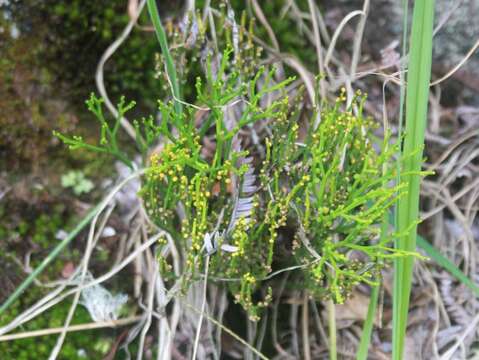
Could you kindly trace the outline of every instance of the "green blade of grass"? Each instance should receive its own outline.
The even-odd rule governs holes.
[[[114,195],[128,182],[144,173],[144,170],[138,170],[122,181],[113,189],[105,199],[92,209],[88,213],[78,224],[48,255],[29,275],[15,290],[0,307],[0,315],[29,287],[36,277],[38,277],[45,269],[61,252],[100,212],[104,210],[106,206],[110,203]]]
[[[380,284],[376,284],[378,285],[371,287],[370,301],[369,302],[367,315],[364,323],[359,346],[356,359],[359,360],[367,360],[368,356],[368,351],[370,343],[371,336],[374,324],[374,319],[376,315],[376,311],[377,307],[379,294]],[[381,228],[380,240],[381,242],[388,233],[389,221],[389,215],[387,212],[382,219]]]
[[[335,305],[332,300],[328,300],[326,304],[327,308],[328,320],[329,344],[329,350],[330,360],[337,360],[337,339],[336,316]]]
[[[459,281],[466,286],[479,298],[479,286],[467,276],[452,262],[443,255],[432,245],[425,239],[421,236],[417,234],[417,247],[423,249],[426,254],[430,258]],[[359,360],[366,360],[368,357],[368,350],[370,343],[371,334],[373,329],[378,300],[380,285],[372,287],[369,301],[367,316],[365,320],[356,359]],[[392,225],[394,219],[393,215],[389,214],[389,221]]]
[[[176,114],[182,114],[182,108],[179,84],[178,83],[177,74],[173,59],[169,50],[166,34],[162,25],[157,6],[156,0],[147,0],[147,4],[148,10],[163,55],[165,57],[166,69],[168,77],[171,83],[171,88],[174,99],[175,109]]]
[[[58,255],[80,232],[99,212],[102,204],[99,204],[93,208],[79,224],[57,245],[41,263],[38,267],[35,268],[29,275],[15,290],[0,307],[0,315],[21,295],[40,274]]]
[[[429,257],[445,270],[447,271],[459,281],[465,285],[479,297],[479,286],[459,269],[454,263],[441,254],[439,250],[432,245],[424,238],[421,235],[417,235],[417,247],[423,249],[427,256]],[[393,214],[389,214],[389,220],[392,225],[394,218]]]
[[[479,297],[479,286],[475,283],[460,270],[454,263],[449,260],[444,256],[432,245],[425,239],[418,235],[417,238],[417,245],[425,251],[425,253],[439,265],[447,271],[458,280],[470,289],[475,295]]]
[[[368,356],[368,351],[370,343],[371,335],[374,324],[374,319],[376,315],[376,310],[378,302],[380,284],[372,287],[370,295],[370,301],[368,307],[367,316],[363,326],[363,329],[358,350],[356,358],[358,360],[367,360]]]
[[[401,177],[401,181],[406,183],[408,192],[406,196],[400,198],[398,202],[397,231],[400,235],[396,241],[396,247],[403,251],[416,251],[416,235],[419,206],[420,178],[419,172],[421,168],[425,129],[427,120],[427,114],[429,87],[431,73],[432,43],[434,8],[434,0],[421,0],[414,3],[412,27],[410,45],[411,45],[407,78],[406,101],[406,112],[405,137],[404,141],[402,170],[408,174]],[[406,334],[409,303],[414,262],[414,258],[410,256],[396,259],[394,277],[393,310],[393,360],[399,360],[403,359],[404,342]]]

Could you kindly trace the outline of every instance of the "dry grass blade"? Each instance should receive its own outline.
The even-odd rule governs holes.
[[[72,326],[67,327],[65,331],[69,333],[71,332],[82,331],[96,329],[101,329],[107,327],[117,327],[126,325],[131,324],[137,322],[143,318],[140,316],[133,316],[127,318],[115,320],[99,322],[95,322],[84,324],[70,325]],[[62,333],[65,329],[64,327],[56,327],[58,328],[53,328],[38,330],[24,332],[0,336],[0,342],[5,341],[19,340],[20,339],[58,334]]]
[[[1,315],[30,285],[34,280],[60,253],[80,232],[92,219],[105,209],[116,193],[128,182],[140,176],[145,171],[141,170],[134,173],[119,184],[111,192],[102,202],[91,210],[87,215],[70,233],[67,237],[58,244],[42,262],[16,289],[14,293],[1,305],[0,310]]]

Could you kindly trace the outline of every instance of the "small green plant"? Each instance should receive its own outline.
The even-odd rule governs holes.
[[[61,183],[62,187],[67,188],[72,188],[73,192],[77,195],[85,194],[90,192],[94,187],[93,182],[85,177],[84,173],[80,171],[75,171],[73,170],[61,176]]]
[[[359,91],[351,104],[347,107],[344,88],[333,106],[325,106],[320,114],[311,114],[311,121],[303,124],[307,134],[300,135],[300,107],[303,90],[291,100],[285,88],[293,79],[275,82],[275,69],[258,65],[260,52],[243,45],[251,43],[251,38],[245,35],[245,20],[238,28],[223,32],[218,42],[225,45],[225,50],[220,54],[210,51],[202,56],[204,75],[195,79],[195,93],[190,93],[191,104],[180,101],[180,90],[172,86],[172,101],[158,101],[159,121],[151,117],[135,122],[137,146],[144,156],[145,173],[141,192],[147,212],[156,226],[168,232],[173,238],[184,259],[179,279],[173,272],[170,258],[159,258],[160,268],[165,278],[181,282],[184,293],[194,281],[201,279],[207,260],[211,279],[228,279],[227,285],[235,300],[243,306],[252,320],[258,320],[262,309],[270,302],[272,292],[265,281],[273,269],[278,243],[285,233],[293,234],[285,240],[291,244],[290,255],[285,262],[302,269],[300,278],[310,294],[342,304],[358,283],[378,284],[381,269],[389,259],[415,255],[412,251],[395,250],[391,247],[392,233],[379,238],[381,220],[389,209],[404,192],[404,185],[384,186],[398,176],[393,166],[387,166],[398,148],[389,145],[390,137],[387,132],[379,145],[373,134],[376,127],[373,121],[362,114],[365,97]],[[121,116],[133,106],[122,99],[118,106],[119,116],[111,128],[103,115],[102,102],[94,96],[86,103],[101,124],[100,145],[89,145],[76,137],[70,138],[57,134],[70,147],[109,153],[131,166],[126,153],[121,150],[117,137]],[[256,141],[245,146],[246,136],[258,122],[264,124],[269,130],[257,135]],[[166,79],[176,81],[170,53],[163,61]],[[157,35],[165,52],[166,34],[161,28]],[[151,148],[159,141],[163,146],[151,153]],[[206,31],[200,23],[198,32],[204,36]]]
[[[57,131],[53,131],[53,135],[57,137],[65,143],[71,150],[84,149],[100,153],[107,153],[112,155],[127,165],[131,168],[133,167],[133,163],[129,158],[129,157],[120,147],[118,141],[118,132],[120,128],[122,119],[125,114],[135,106],[135,102],[134,101],[126,103],[125,98],[121,97],[120,101],[117,106],[118,115],[115,120],[112,127],[103,112],[103,100],[92,94],[86,102],[87,107],[90,112],[94,114],[96,119],[100,125],[100,139],[98,144],[90,144],[85,142],[81,136],[68,137],[62,134]]]
[[[250,124],[266,119],[276,119],[286,116],[288,104],[286,95],[263,109],[259,101],[268,94],[283,89],[290,79],[273,85],[274,70],[268,71],[262,66],[246,83],[239,82],[240,73],[234,70],[227,74],[232,49],[228,48],[223,54],[221,63],[217,73],[213,74],[210,59],[206,59],[209,69],[205,81],[196,79],[197,102],[206,105],[208,110],[203,124],[197,127],[193,120],[205,110],[191,108],[178,116],[172,103],[159,103],[163,121],[170,118],[170,123],[177,129],[178,135],[174,137],[164,122],[159,126],[165,139],[170,139],[160,153],[151,155],[142,193],[148,210],[157,225],[175,235],[185,253],[186,261],[183,276],[184,289],[197,278],[204,266],[205,254],[217,251],[211,258],[211,271],[213,275],[238,279],[239,284],[233,283],[231,287],[237,299],[250,313],[252,318],[257,318],[257,307],[251,300],[255,282],[271,271],[275,229],[281,215],[276,207],[265,211],[255,211],[260,205],[254,182],[255,178],[250,151],[241,148],[239,133]],[[242,99],[244,106],[239,120],[225,121],[228,109],[237,99]],[[210,153],[206,153],[205,144],[206,138],[213,138],[216,144]],[[265,80],[263,88],[258,92],[256,84],[260,77]],[[181,217],[176,211],[178,204],[182,205]],[[267,222],[270,226],[257,225]],[[269,236],[271,241],[262,241]]]
[[[274,295],[270,279],[278,273],[295,269],[294,284],[308,295],[327,303],[331,359],[337,359],[334,303],[344,303],[359,283],[371,286],[371,298],[357,359],[366,359],[378,300],[381,271],[392,260],[396,260],[393,324],[393,358],[402,358],[412,271],[415,243],[424,122],[410,119],[425,119],[430,68],[429,39],[432,29],[431,0],[418,5],[413,28],[413,48],[408,82],[407,128],[403,143],[393,144],[387,128],[377,139],[377,124],[362,113],[366,95],[358,92],[347,102],[345,89],[341,89],[335,103],[322,102],[321,109],[311,109],[293,79],[280,80],[270,59],[260,59],[262,49],[253,44],[254,22],[247,22],[245,13],[236,24],[230,3],[221,4],[215,12],[218,28],[214,29],[214,19],[205,24],[197,14],[190,14],[178,23],[160,21],[156,1],[147,0],[148,8],[162,52],[156,56],[156,77],[163,85],[156,115],[132,121],[136,135],[136,146],[142,156],[141,169],[131,176],[142,176],[141,196],[151,228],[163,230],[170,235],[159,239],[156,250],[158,263],[165,288],[180,289],[174,296],[184,296],[195,282],[204,281],[205,301],[208,281],[228,289],[235,301],[241,305],[252,321],[258,321]],[[92,95],[86,104],[100,124],[100,138],[97,144],[86,143],[81,137],[54,134],[73,149],[81,148],[111,155],[132,168],[136,167],[119,138],[123,116],[136,105],[120,98],[117,118],[110,120],[103,114],[103,100]],[[98,212],[98,206],[52,252],[0,308],[0,314]],[[62,185],[79,194],[90,191],[93,186],[82,173],[73,171],[62,176]],[[420,240],[427,252],[477,292],[477,287],[424,242]],[[395,203],[399,203],[398,225],[394,231],[389,227],[388,214]],[[166,251],[172,240],[179,253],[177,258]],[[402,151],[400,166],[393,166],[395,156]],[[109,342],[95,346],[104,353]],[[26,228],[20,225],[19,232],[26,232]],[[200,336],[201,321],[196,333]]]
[[[381,219],[398,198],[403,195],[404,185],[388,186],[383,185],[396,177],[394,170],[383,173],[384,166],[390,162],[396,149],[388,146],[389,134],[385,134],[382,144],[375,150],[373,132],[376,126],[373,120],[362,115],[362,105],[365,99],[359,91],[349,107],[345,108],[345,92],[343,88],[334,106],[324,108],[321,114],[321,121],[315,130],[312,123],[309,133],[303,143],[298,143],[296,132],[298,128],[297,123],[286,121],[273,132],[267,178],[274,179],[266,185],[272,187],[276,199],[282,199],[296,229],[292,247],[298,263],[303,265],[306,285],[312,293],[322,298],[328,298],[342,304],[355,285],[362,283],[375,284],[385,260],[413,254],[394,250],[391,246],[392,234],[379,240]],[[287,141],[281,141],[286,136]]]

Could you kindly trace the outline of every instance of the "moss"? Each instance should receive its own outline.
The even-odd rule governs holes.
[[[13,38],[8,35],[3,36],[0,42],[0,51],[2,55],[2,61],[0,61],[0,98],[0,137],[2,141],[0,145],[0,168],[7,168],[11,170],[37,168],[41,166],[41,161],[55,145],[51,133],[53,126],[67,130],[72,128],[76,120],[70,115],[65,113],[65,104],[52,98],[48,88],[50,84],[50,75],[48,71],[38,68],[36,56],[34,49],[39,39],[35,33],[28,37]],[[9,28],[12,24],[2,17],[0,21],[0,27]]]
[[[31,253],[30,264],[31,267],[36,267],[56,244],[58,241],[56,234],[59,229],[67,229],[71,228],[77,219],[75,214],[61,202],[47,203],[34,200],[34,204],[30,204],[14,199],[7,198],[5,203],[0,206],[0,213],[2,216],[2,221],[0,224],[0,234],[3,240],[0,246],[0,251],[6,255],[13,254],[18,258],[21,258],[28,253]],[[52,263],[42,275],[43,279],[57,278],[61,272],[66,260],[75,261],[80,258],[80,254],[72,251],[64,253]],[[18,268],[16,271],[12,271],[12,276],[16,278],[24,272]]]
[[[113,339],[107,337],[109,330],[98,330],[74,332],[67,334],[66,338],[58,359],[70,360],[91,359],[95,359],[102,358],[109,349]],[[47,359],[56,342],[58,335],[49,335],[40,337],[23,339],[5,342],[0,342],[0,353],[4,360],[14,360]],[[66,317],[70,307],[71,301],[64,301],[21,327],[18,332],[39,330],[63,326]],[[20,312],[39,298],[43,294],[43,290],[36,288],[32,288],[23,295],[20,300],[12,305],[4,314],[0,316],[0,324],[6,324],[15,318]],[[71,324],[81,324],[91,322],[90,316],[82,306],[78,306],[74,317]],[[99,346],[106,342],[109,346]]]
[[[85,98],[95,87],[94,76],[99,59],[105,50],[121,33],[129,20],[126,3],[120,2],[65,1],[49,0],[45,1],[13,2],[7,6],[12,18],[16,22],[22,36],[31,36],[34,32],[40,41],[34,48],[36,59],[42,67],[48,70],[57,86],[72,100],[81,106]],[[154,52],[159,50],[153,33],[140,31],[136,27],[127,40],[108,62],[105,69],[105,81],[113,99],[121,93],[137,99],[150,99],[150,105],[154,106],[154,97],[150,96],[161,86],[153,79],[154,63]]]
[[[10,173],[34,173],[43,177],[50,177],[49,170],[54,169],[53,174],[61,173],[81,166],[86,175],[96,178],[106,171],[104,157],[81,152],[66,156],[67,152],[52,135],[52,130],[67,132],[79,128],[85,139],[97,132],[84,106],[84,99],[95,87],[93,75],[99,59],[105,49],[122,30],[128,20],[124,5],[117,2],[107,5],[98,2],[68,1],[42,1],[20,2],[13,1],[0,6],[7,16],[0,18],[0,28],[9,29],[14,26],[19,29],[19,36],[12,36],[9,31],[3,31],[0,40],[0,51],[2,55],[0,62],[0,108],[4,110],[0,114],[0,168],[8,168]],[[161,85],[153,78],[154,66],[154,52],[158,50],[155,38],[149,33],[135,31],[105,68],[105,80],[113,98],[121,92],[138,99],[145,99],[141,104],[153,107],[155,90]]]

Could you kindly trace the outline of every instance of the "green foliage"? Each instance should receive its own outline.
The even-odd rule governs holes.
[[[212,279],[226,279],[228,288],[253,320],[258,320],[262,309],[271,299],[271,290],[264,286],[264,280],[272,270],[278,244],[285,233],[292,233],[293,237],[282,240],[293,244],[286,262],[301,268],[304,285],[317,297],[342,303],[356,284],[363,283],[377,285],[382,267],[390,258],[413,256],[414,252],[391,249],[392,233],[379,238],[381,219],[403,193],[405,185],[386,186],[398,176],[393,167],[388,165],[399,148],[389,145],[390,137],[387,132],[381,144],[375,144],[373,121],[362,114],[364,98],[359,92],[348,107],[343,89],[333,107],[325,106],[320,114],[309,114],[311,121],[302,123],[303,132],[300,136],[302,92],[291,100],[285,88],[293,80],[275,81],[275,70],[259,65],[260,51],[249,46],[253,41],[247,33],[245,16],[240,25],[226,21],[224,13],[216,41],[227,49],[219,53],[210,45],[200,56],[204,75],[195,79],[195,93],[190,93],[187,103],[180,100],[181,91],[171,83],[173,100],[158,101],[158,121],[151,117],[135,122],[137,146],[144,156],[146,171],[141,192],[148,213],[156,226],[170,233],[184,260],[180,276],[183,291],[202,276],[208,256],[210,263],[208,276]],[[81,138],[56,135],[73,148],[83,147],[94,151],[112,154],[127,164],[131,163],[116,141],[120,116],[111,128],[103,117],[101,100],[92,96],[87,105],[101,123],[100,145],[88,145]],[[180,64],[186,52],[169,53],[163,28],[155,21],[163,52],[158,61],[166,68],[165,81],[188,78],[188,70],[181,67],[178,75],[170,63]],[[242,146],[243,134],[260,121],[269,129],[260,135],[255,146]],[[160,268],[165,278],[176,279],[170,258],[160,258]],[[121,116],[132,107],[122,99],[117,108]],[[197,17],[198,36],[206,36],[206,29]],[[163,145],[151,152],[158,141]],[[151,7],[153,19],[158,15]],[[166,244],[167,239],[161,239],[160,245]]]
[[[220,64],[221,50],[229,47],[234,49],[234,66],[243,77],[248,78],[256,73],[259,59],[262,53],[262,48],[253,42],[253,38],[256,32],[254,19],[249,20],[243,11],[238,23],[231,24],[232,19],[227,19],[227,9],[223,2],[219,2],[219,10],[218,22],[213,29],[210,22],[203,22],[200,14],[190,14],[184,18],[178,26],[167,26],[165,30],[169,45],[169,53],[174,64],[177,64],[176,68],[181,95],[189,101],[194,101],[196,97],[195,88],[189,84],[195,83],[197,77],[207,71],[206,58],[210,57],[214,68]],[[169,76],[167,63],[164,53],[156,55],[155,66],[156,71],[155,78],[159,79],[162,86],[161,97],[170,93],[171,74]]]
[[[256,288],[253,280],[265,276],[271,268],[274,241],[263,243],[261,239],[271,232],[271,228],[260,225],[267,216],[272,221],[280,215],[275,207],[267,213],[248,211],[248,218],[235,219],[234,213],[241,186],[250,168],[245,159],[249,153],[239,147],[239,132],[248,125],[266,118],[273,119],[284,117],[287,109],[287,97],[274,101],[267,107],[262,107],[259,102],[265,95],[282,89],[290,80],[277,84],[270,84],[274,71],[267,72],[263,67],[245,83],[238,81],[240,73],[235,70],[226,74],[226,69],[231,67],[229,60],[232,50],[228,49],[224,53],[218,72],[213,75],[211,63],[208,58],[208,71],[205,81],[198,78],[196,83],[197,101],[206,105],[208,109],[202,126],[196,127],[194,119],[205,111],[201,109],[191,108],[179,115],[175,112],[173,103],[158,102],[163,121],[158,128],[164,139],[169,139],[169,143],[159,152],[152,155],[142,191],[147,209],[157,225],[176,235],[182,249],[187,250],[187,258],[183,276],[185,287],[201,272],[204,262],[205,238],[210,237],[218,242],[217,247],[227,243],[238,249],[232,253],[221,251],[212,257],[211,272],[218,276],[241,278],[241,285],[232,285],[238,301],[256,317],[254,304],[251,299],[252,293]],[[233,125],[224,121],[228,108],[235,99],[243,99],[244,107],[239,121]],[[205,158],[203,146],[206,136],[216,139],[214,153]],[[266,79],[264,86],[259,92],[255,84],[262,75]],[[180,202],[183,208],[182,219],[176,213],[176,208]],[[178,134],[174,136],[168,126],[168,122],[177,129]],[[251,207],[260,206],[252,200]]]
[[[89,111],[94,114],[96,119],[100,124],[100,139],[98,145],[93,145],[85,142],[81,136],[76,136],[68,137],[62,134],[57,131],[53,131],[53,135],[57,137],[65,143],[71,150],[84,149],[100,153],[108,153],[124,163],[131,168],[133,167],[132,162],[124,151],[120,147],[118,140],[118,134],[123,116],[136,105],[134,101],[126,103],[124,97],[121,97],[120,101],[117,106],[118,115],[115,119],[113,126],[110,125],[103,113],[103,99],[97,97],[93,94],[91,94],[90,99],[86,101],[87,106]]]
[[[73,170],[61,176],[61,183],[63,187],[68,188],[72,188],[76,195],[80,195],[84,193],[89,193],[94,187],[93,182],[85,177],[84,173],[80,171],[73,171]]]
[[[404,185],[387,187],[383,184],[396,178],[395,170],[383,173],[384,166],[390,162],[397,148],[385,146],[390,141],[387,134],[379,152],[373,148],[373,121],[362,116],[362,98],[358,96],[349,109],[343,110],[344,94],[339,97],[335,106],[322,112],[320,123],[315,130],[312,124],[304,144],[298,141],[298,126],[290,111],[286,95],[255,115],[246,115],[241,118],[259,121],[265,113],[272,121],[272,136],[265,140],[267,155],[260,169],[261,187],[251,198],[251,205],[246,216],[237,220],[231,232],[227,232],[235,207],[235,197],[229,195],[229,184],[244,182],[249,166],[241,163],[247,152],[231,153],[232,144],[224,141],[234,137],[235,133],[225,132],[223,121],[224,113],[218,105],[226,103],[220,98],[232,99],[231,94],[236,94],[235,87],[219,90],[219,80],[211,82],[207,95],[217,100],[206,98],[198,82],[198,98],[210,106],[211,125],[215,124],[216,150],[210,162],[201,157],[201,131],[173,119],[175,115],[171,103],[168,111],[163,110],[183,132],[159,153],[152,156],[143,191],[147,207],[157,225],[177,235],[188,255],[187,267],[183,275],[186,284],[202,271],[204,262],[205,238],[232,245],[236,251],[219,251],[211,256],[211,272],[214,276],[230,279],[229,286],[236,299],[250,314],[250,318],[258,319],[260,308],[266,305],[269,296],[255,304],[252,298],[262,280],[271,271],[276,241],[281,229],[291,225],[294,230],[293,251],[296,264],[304,266],[305,283],[312,293],[322,298],[331,298],[336,302],[342,303],[354,286],[360,283],[375,285],[379,278],[381,268],[387,260],[400,256],[413,256],[412,252],[394,250],[390,246],[392,235],[379,238],[381,220],[391,206],[403,192]],[[251,108],[259,97],[250,94],[244,113],[251,113]],[[176,211],[178,204],[183,204],[184,218],[179,218]],[[353,108],[357,108],[357,115],[353,115]],[[181,233],[176,233],[180,223]],[[173,137],[166,132],[165,137]]]
[[[413,16],[410,43],[411,47],[408,64],[406,98],[406,125],[402,156],[400,158],[403,173],[399,179],[407,185],[407,196],[399,200],[397,207],[397,230],[400,234],[396,240],[396,248],[401,251],[416,251],[417,225],[419,210],[420,184],[421,179],[418,173],[421,168],[423,160],[422,150],[424,145],[424,141],[427,119],[427,113],[431,73],[434,8],[434,0],[425,0],[423,1],[415,2]],[[403,358],[405,340],[414,262],[414,258],[400,258],[395,261],[393,304],[393,360],[399,360]]]
[[[343,90],[334,107],[322,109],[320,124],[314,129],[313,125],[303,144],[296,141],[297,125],[289,120],[279,125],[279,132],[274,132],[271,141],[271,155],[267,166],[269,170],[263,178],[273,195],[270,201],[283,202],[283,209],[288,209],[289,216],[293,216],[297,229],[293,244],[293,251],[299,264],[303,265],[306,284],[310,291],[320,297],[331,298],[336,302],[342,303],[355,285],[362,283],[375,284],[379,276],[380,264],[377,260],[407,255],[390,248],[391,236],[378,241],[380,219],[402,193],[403,186],[383,186],[384,182],[395,179],[396,174],[392,171],[382,174],[383,166],[390,162],[395,151],[394,147],[386,148],[390,136],[386,134],[380,151],[374,150],[372,131],[375,127],[372,120],[361,115],[363,99],[359,94],[350,107],[344,110],[345,95]]]
[[[98,337],[98,330],[68,333],[64,346],[63,346],[58,359],[67,360],[79,360],[93,358],[101,358],[106,355],[103,346],[103,352],[99,345],[103,342],[108,341],[109,345],[106,349],[108,350],[111,345],[111,340],[107,340],[103,337]],[[37,338],[36,337],[4,342],[0,342],[0,352],[2,355],[2,359],[11,359],[28,360],[33,358],[37,359],[47,359],[56,342],[58,335],[50,335]],[[27,323],[22,327],[22,331],[26,331],[41,330],[50,328],[63,326],[64,321],[67,316],[71,303],[67,301],[61,303],[45,313]],[[32,289],[24,294],[19,302],[11,306],[8,311],[0,316],[0,324],[6,324],[20,314],[21,310],[30,305],[40,297],[43,291],[36,289]],[[80,324],[87,323],[91,321],[89,314],[83,307],[78,307],[71,324]]]
[[[126,4],[119,2],[100,2],[76,0],[46,0],[42,1],[10,1],[5,7],[11,18],[18,26],[22,37],[35,35],[38,41],[30,43],[28,52],[33,54],[38,64],[49,71],[57,89],[66,90],[61,94],[75,101],[85,98],[95,88],[94,75],[99,60],[105,50],[121,33],[129,20]],[[105,71],[105,79],[113,99],[125,93],[131,98],[140,99],[150,107],[154,107],[154,99],[151,94],[157,92],[161,85],[154,79],[154,56],[156,49],[156,41],[150,32],[133,31],[126,42],[116,52],[108,62]]]

